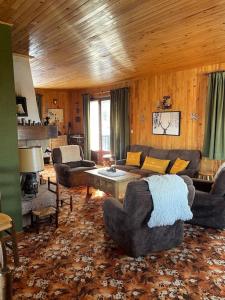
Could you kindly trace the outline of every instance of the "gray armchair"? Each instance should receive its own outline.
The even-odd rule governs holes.
[[[192,207],[193,219],[187,222],[196,225],[218,229],[225,229],[225,170],[222,170],[219,174],[215,182],[202,180],[198,179],[194,179],[193,182],[196,189],[196,193]]]
[[[150,218],[153,207],[153,203],[147,182],[143,180],[130,182],[127,187],[124,203],[122,204],[117,200],[113,198],[109,198],[103,203],[104,219],[106,230],[114,241],[116,241],[126,252],[129,256],[137,257],[141,255],[145,255],[151,252],[159,251],[175,247],[181,243],[183,239],[183,221],[177,220],[174,225],[157,227],[150,229],[147,224]],[[194,197],[194,187],[191,179],[186,176],[182,176],[188,187],[189,192],[188,197],[189,204],[191,207]]]
[[[77,161],[70,161],[66,163],[62,163],[62,156],[60,148],[57,148],[53,149],[52,154],[52,159],[53,161],[58,183],[59,183],[64,186],[68,187],[72,187],[76,186],[85,185],[87,184],[87,174],[83,171],[85,171],[97,168],[96,167],[95,163],[92,161],[86,160],[85,161],[82,149],[80,146],[80,155],[81,159]]]

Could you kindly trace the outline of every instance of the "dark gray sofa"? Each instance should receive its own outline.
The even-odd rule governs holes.
[[[168,173],[172,167],[176,159],[178,158],[190,161],[189,165],[187,167],[184,171],[178,173],[177,175],[187,175],[192,178],[197,177],[199,169],[201,158],[201,151],[197,150],[187,150],[177,149],[173,150],[159,149],[144,145],[131,145],[127,148],[127,152],[142,152],[141,157],[141,163],[140,167],[126,165],[126,159],[116,161],[116,168],[122,170],[134,173],[139,174],[143,177],[146,177],[157,173],[153,172],[149,170],[142,170],[141,168],[144,162],[146,156],[149,156],[160,159],[164,159],[171,160],[167,168],[166,173]]]
[[[54,148],[52,152],[52,159],[56,173],[57,179],[58,182],[64,186],[69,187],[71,187],[85,185],[87,184],[88,175],[83,171],[85,171],[97,168],[96,167],[95,163],[92,161],[86,160],[85,161],[82,149],[80,146],[80,152],[81,160],[79,161],[73,161],[65,163],[62,163],[62,157],[60,148]]]
[[[219,174],[215,182],[202,180],[198,179],[194,179],[193,182],[196,189],[196,192],[192,208],[193,215],[193,219],[187,222],[196,225],[218,229],[225,229],[225,170],[222,170]]]
[[[145,255],[150,252],[159,251],[175,247],[181,243],[183,239],[183,222],[178,220],[174,225],[157,227],[150,229],[147,224],[150,218],[153,207],[153,203],[147,182],[143,180],[135,181],[128,184],[123,204],[114,198],[107,198],[103,205],[104,219],[106,230],[114,241],[116,241],[126,252],[129,256],[137,257],[141,255]],[[189,204],[191,207],[194,197],[195,190],[191,179],[187,176],[182,176],[182,177],[187,185],[189,191],[188,198]]]

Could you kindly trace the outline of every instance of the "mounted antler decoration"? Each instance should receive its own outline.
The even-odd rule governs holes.
[[[166,134],[167,130],[171,124],[171,122],[168,122],[168,126],[167,127],[163,127],[162,123],[160,121],[159,124],[163,130],[163,134],[167,135]]]
[[[153,115],[152,124],[153,130],[153,134],[160,135],[172,135],[176,136],[180,135],[180,119],[181,113],[180,111],[176,111],[174,112],[154,112]]]

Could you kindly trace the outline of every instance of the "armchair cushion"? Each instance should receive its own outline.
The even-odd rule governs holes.
[[[86,160],[82,160],[81,163],[82,166],[85,167],[95,167],[95,162],[94,161]]]

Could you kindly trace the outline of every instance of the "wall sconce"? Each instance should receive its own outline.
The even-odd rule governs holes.
[[[57,105],[58,101],[58,99],[53,99],[53,104],[56,105]]]
[[[162,96],[164,97],[160,100],[159,101],[157,108],[157,109],[161,109],[165,110],[166,109],[170,109],[172,108],[171,97],[169,96]]]

